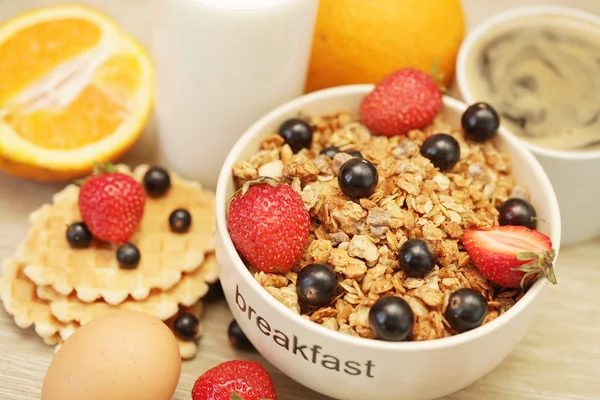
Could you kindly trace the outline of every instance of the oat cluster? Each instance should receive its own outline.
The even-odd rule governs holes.
[[[443,315],[451,293],[460,288],[473,288],[487,298],[489,310],[484,324],[496,318],[510,308],[524,293],[518,289],[503,289],[493,286],[476,269],[462,245],[463,232],[469,227],[484,228],[499,224],[497,207],[510,197],[528,198],[527,190],[517,185],[511,173],[511,165],[508,155],[499,151],[490,141],[482,144],[466,140],[461,130],[451,125],[440,116],[424,129],[411,131],[405,136],[388,137],[372,135],[356,116],[343,112],[335,115],[316,117],[302,116],[313,125],[314,133],[312,146],[295,154],[279,135],[273,134],[262,141],[259,149],[249,160],[238,162],[232,170],[238,185],[261,176],[270,176],[292,186],[301,196],[312,220],[310,237],[302,259],[286,276],[253,271],[255,279],[274,297],[294,312],[329,329],[364,338],[374,338],[368,319],[369,310],[376,300],[385,295],[401,296],[411,307],[416,317],[411,340],[418,341],[436,339],[455,334]],[[333,267],[340,280],[340,293],[329,306],[313,310],[304,309],[298,300],[295,283],[298,270],[311,263],[321,263]],[[341,165],[352,157],[344,152],[357,149],[378,168],[379,178],[377,189],[369,198],[354,200],[344,196],[339,187],[337,177]],[[397,254],[401,245],[410,238],[423,238],[436,256],[436,267],[423,279],[407,277],[398,264]],[[436,133],[451,134],[460,144],[460,160],[449,172],[441,172],[427,159],[420,154],[420,147],[425,139]],[[327,146],[337,146],[341,151],[332,159],[318,153]]]

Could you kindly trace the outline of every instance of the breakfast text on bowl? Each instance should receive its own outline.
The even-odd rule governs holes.
[[[273,329],[268,321],[258,314],[255,308],[248,304],[239,289],[239,285],[236,285],[236,293],[235,298],[236,304],[240,311],[250,320],[254,317],[257,326],[260,332],[266,336],[271,336],[274,342],[281,347],[297,356],[301,357],[306,361],[318,364],[327,369],[345,373],[349,375],[358,376],[363,374],[370,378],[374,378],[373,369],[375,366],[371,360],[362,363],[350,360],[340,362],[340,358],[322,352],[322,346],[315,344],[311,346],[307,345],[301,345],[297,335],[291,335],[292,339],[290,341],[290,336],[277,329]]]

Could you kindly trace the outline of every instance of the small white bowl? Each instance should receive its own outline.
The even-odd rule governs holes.
[[[551,149],[532,144],[516,136],[524,147],[533,153],[547,173],[552,183],[559,202],[562,218],[562,244],[566,245],[580,243],[600,236],[600,213],[594,211],[600,202],[600,184],[595,183],[600,172],[600,150],[581,152],[564,151]],[[527,25],[533,22],[538,26],[540,19],[545,17],[562,18],[571,23],[575,22],[600,28],[600,17],[580,10],[558,6],[539,5],[514,8],[495,15],[476,26],[466,37],[461,47],[457,58],[456,77],[457,87],[463,100],[469,104],[487,99],[476,98],[469,77],[476,73],[470,66],[472,52],[504,33]],[[559,32],[560,26],[553,22],[552,26],[555,33]],[[561,109],[554,112],[560,113]]]
[[[216,194],[217,230],[216,256],[220,267],[220,276],[228,304],[240,326],[261,354],[276,367],[293,379],[318,392],[338,399],[364,400],[433,399],[455,392],[471,384],[489,372],[508,356],[525,334],[541,305],[542,294],[547,284],[545,279],[538,280],[517,304],[494,321],[468,332],[438,340],[418,342],[388,342],[359,338],[329,330],[294,313],[281,304],[256,282],[238,255],[226,229],[226,203],[234,191],[232,168],[236,161],[247,159],[258,150],[260,141],[277,130],[280,123],[301,111],[313,115],[323,115],[342,111],[357,112],[361,99],[372,90],[373,85],[350,85],[319,91],[298,98],[269,113],[249,128],[235,144],[224,163],[219,179]],[[558,205],[551,185],[544,171],[534,157],[510,134],[501,128],[495,142],[511,156],[517,181],[531,190],[533,204],[541,218],[538,229],[549,235],[557,251],[560,244],[560,218]],[[456,100],[445,97],[443,112],[450,122],[458,125],[466,105]],[[334,368],[339,360],[339,371]]]

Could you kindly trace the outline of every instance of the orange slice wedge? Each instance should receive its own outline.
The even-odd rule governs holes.
[[[17,15],[0,26],[0,169],[17,176],[44,181],[61,181],[85,175],[92,170],[94,162],[115,161],[137,141],[145,126],[152,108],[154,76],[152,62],[142,46],[116,25],[109,17],[94,9],[82,6],[61,5],[43,8]]]

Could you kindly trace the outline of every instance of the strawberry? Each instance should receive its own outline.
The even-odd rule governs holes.
[[[277,400],[276,393],[271,378],[268,373],[262,365],[252,361],[232,360],[220,364],[210,369],[197,379],[192,390],[192,400]]]
[[[288,185],[279,183],[271,178],[260,178],[254,181],[247,182],[242,189],[235,194],[230,204],[227,217],[227,228],[233,243],[240,255],[252,266],[266,273],[284,273],[290,270],[299,260],[303,253],[309,235],[310,217],[299,194]]]
[[[440,111],[442,107],[442,92],[435,81],[425,72],[412,68],[403,68],[389,75],[375,87],[375,89],[364,97],[360,106],[360,114],[362,122],[373,132],[389,136],[405,134],[411,130],[421,128],[433,122],[434,118]]]
[[[556,284],[556,280],[552,266],[555,257],[555,253],[550,238],[538,231],[522,226],[497,226],[487,230],[481,230],[470,228],[464,233],[463,244],[471,259],[482,275],[492,282],[504,287],[511,287],[522,286],[540,276],[545,276],[551,283]]]
[[[128,175],[112,171],[111,165],[105,165],[102,170],[96,169],[95,174],[84,180],[80,187],[78,203],[81,217],[94,237],[111,243],[120,244],[128,242],[140,223],[143,215],[146,197],[143,186]]]

